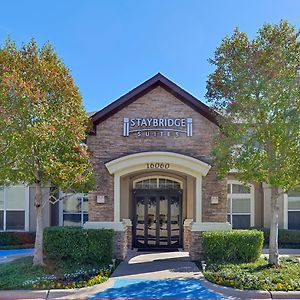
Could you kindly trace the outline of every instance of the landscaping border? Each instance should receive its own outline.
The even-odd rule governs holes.
[[[51,290],[4,290],[0,291],[0,300],[9,299],[25,299],[23,298],[32,299],[38,298],[41,299],[51,299],[64,297],[78,295],[77,299],[85,298],[89,295],[93,294],[111,287],[114,281],[114,278],[110,278],[105,282],[89,287],[80,288],[80,289],[59,290],[55,289]],[[208,289],[225,297],[233,297],[236,299],[300,299],[300,291],[290,291],[288,292],[278,291],[244,290],[237,289],[229,287],[221,286],[210,282],[203,277],[199,278],[200,282]]]
[[[242,290],[234,288],[218,285],[208,281],[204,276],[200,280],[204,286],[208,289],[227,297],[233,297],[245,299],[300,299],[300,291],[287,291],[289,292],[281,291],[274,291],[252,290]]]

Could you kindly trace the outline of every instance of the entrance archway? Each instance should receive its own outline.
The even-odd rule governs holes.
[[[191,176],[195,178],[195,222],[202,222],[202,177],[207,174],[211,167],[209,164],[195,158],[180,154],[171,152],[143,152],[124,156],[109,162],[105,164],[110,174],[114,175],[114,222],[120,222],[120,216],[121,186],[120,182],[122,176],[141,171],[160,171],[177,172]]]

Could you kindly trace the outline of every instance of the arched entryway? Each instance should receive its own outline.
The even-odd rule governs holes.
[[[114,222],[119,222],[125,219],[129,219],[133,227],[132,233],[134,246],[140,248],[163,248],[182,247],[183,241],[183,223],[188,218],[197,222],[201,222],[202,218],[202,177],[206,175],[210,168],[209,165],[197,159],[188,156],[170,152],[144,152],[125,156],[107,163],[106,166],[110,173],[114,175]]]

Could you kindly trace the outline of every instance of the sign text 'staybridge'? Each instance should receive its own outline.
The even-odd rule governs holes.
[[[135,133],[138,137],[144,136],[148,137],[153,136],[172,136],[179,137],[182,133],[189,137],[193,136],[192,135],[192,118],[124,118],[123,125],[123,136],[128,136],[132,133]]]

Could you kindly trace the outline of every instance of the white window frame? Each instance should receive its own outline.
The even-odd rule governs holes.
[[[289,198],[288,193],[284,193],[284,219],[283,221],[284,229],[289,229],[288,226],[288,213],[293,211],[300,212],[300,209],[289,209],[288,207],[288,203],[290,198],[300,198],[298,197],[290,197]]]
[[[17,184],[17,185],[8,186],[4,186],[3,189],[3,196],[4,200],[3,205],[3,230],[0,230],[0,232],[20,232],[29,231],[29,201],[30,189],[28,185]],[[7,188],[12,188],[14,187],[25,187],[24,202],[24,209],[6,209],[6,198]],[[24,228],[22,231],[21,229],[17,230],[9,230],[5,228],[7,227],[6,220],[6,215],[7,211],[24,211],[25,216],[24,217]]]
[[[149,176],[141,177],[137,179],[133,180],[133,186],[134,190],[136,187],[136,183],[137,183],[144,180],[152,179],[156,179],[156,188],[159,188],[159,179],[164,179],[171,180],[180,184],[180,189],[183,189],[183,182],[180,180],[172,177],[166,176],[159,176],[151,175],[153,176]]]
[[[227,189],[229,184],[231,186],[230,193],[227,192],[227,201],[230,201],[230,211],[229,213],[227,209],[227,215],[230,215],[230,224],[232,224],[232,216],[237,215],[249,215],[250,213],[250,227],[254,227],[255,223],[254,216],[255,205],[254,196],[254,185],[250,184],[245,184],[247,185],[246,186],[250,187],[250,193],[246,193],[242,194],[232,193],[232,186],[233,184],[240,185],[245,185],[243,182],[236,180],[228,180],[227,183]],[[250,198],[250,212],[248,213],[232,213],[232,201],[233,197],[235,199],[241,199]]]
[[[79,213],[65,213],[64,211],[63,204],[63,198],[65,195],[66,194],[60,191],[59,194],[59,199],[62,199],[62,200],[59,201],[59,226],[64,226],[64,215],[74,215],[76,214],[81,216],[80,226],[83,227],[84,223],[84,214],[89,214],[89,212],[84,212],[83,209],[80,210],[82,211]],[[81,196],[79,197],[77,197],[81,199],[81,209],[82,207],[83,208],[83,200],[84,198],[88,198],[88,195],[84,193],[75,193],[77,194],[81,194]]]

